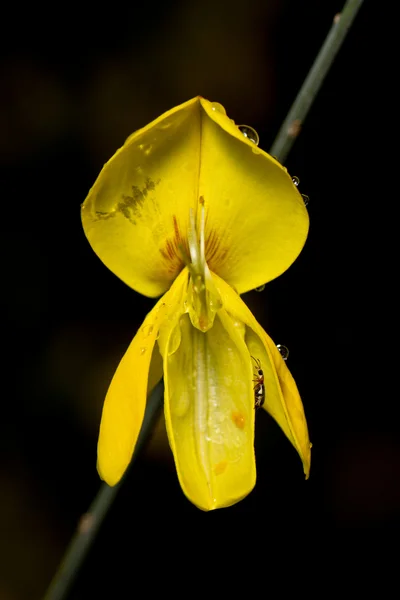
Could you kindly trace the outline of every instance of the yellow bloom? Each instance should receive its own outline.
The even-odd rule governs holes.
[[[239,295],[277,277],[289,267],[301,251],[308,233],[308,214],[301,196],[284,168],[242,134],[220,104],[197,97],[164,114],[132,135],[104,167],[82,207],[83,228],[93,249],[108,268],[139,293],[152,297],[164,294],[146,318],[123,358],[110,385],[103,408],[98,447],[98,469],[101,477],[111,486],[118,482],[129,464],[142,423],[145,408],[150,364],[159,350],[163,359],[165,417],[169,439],[182,489],[191,502],[205,511],[231,505],[247,495],[255,485],[254,428],[255,414],[254,357],[260,361],[266,390],[264,407],[277,422],[300,455],[307,478],[310,466],[310,445],[302,403],[295,383],[275,345],[243,302]]]

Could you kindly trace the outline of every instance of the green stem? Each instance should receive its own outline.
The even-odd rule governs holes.
[[[112,488],[103,482],[94,500],[88,510],[81,518],[76,532],[71,540],[63,558],[43,600],[64,600],[80,568],[113,501],[124,479]],[[148,400],[142,426],[130,465],[131,467],[146,441],[154,425],[162,404],[164,389],[162,380],[154,389]]]
[[[287,116],[282,125],[270,151],[271,155],[276,157],[281,163],[285,161],[300,131],[306,117],[325,78],[336,56],[363,1],[364,0],[347,0],[342,13],[335,16],[331,29],[294,102]]]

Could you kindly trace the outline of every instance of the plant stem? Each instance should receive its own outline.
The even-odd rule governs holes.
[[[79,570],[114,499],[124,479],[124,477],[116,486],[112,487],[102,482],[100,489],[88,510],[80,519],[76,532],[71,540],[63,558],[43,600],[64,600]],[[162,404],[164,389],[163,383],[161,380],[148,399],[142,427],[138,438],[133,456],[130,464],[130,468],[144,445],[154,425]]]
[[[276,157],[281,163],[285,161],[295,141],[299,134],[305,119],[324,80],[336,56],[363,1],[364,0],[347,0],[342,12],[334,17],[332,27],[291,108],[279,131],[270,151],[271,155]]]

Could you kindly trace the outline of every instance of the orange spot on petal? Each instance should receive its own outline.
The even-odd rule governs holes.
[[[206,331],[208,324],[208,320],[205,316],[201,315],[200,316],[198,321],[201,331]]]
[[[232,411],[232,415],[231,415],[233,423],[240,429],[244,429],[245,423],[245,418],[243,414],[238,411]]]
[[[215,465],[214,470],[215,475],[221,475],[226,469],[226,468],[228,465],[227,461],[222,461]]]

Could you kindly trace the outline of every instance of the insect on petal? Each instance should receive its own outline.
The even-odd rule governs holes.
[[[266,396],[263,407],[276,421],[297,451],[303,463],[304,472],[307,479],[309,475],[311,458],[311,448],[303,405],[295,382],[273,341],[258,323],[252,313],[241,299],[229,285],[213,273],[214,279],[225,308],[231,316],[246,325],[245,339],[251,354],[259,358],[262,366]]]

